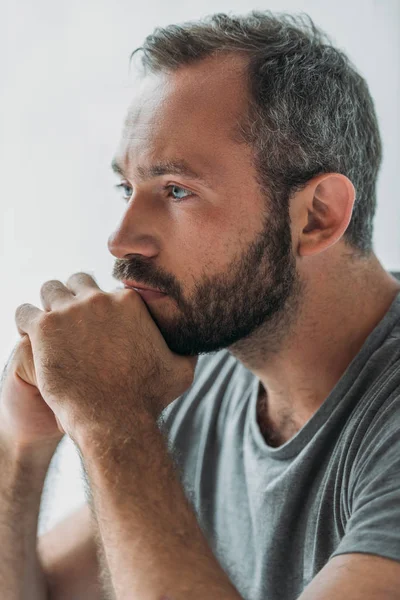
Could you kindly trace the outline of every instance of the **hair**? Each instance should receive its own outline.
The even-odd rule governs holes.
[[[245,72],[248,88],[248,109],[236,128],[238,142],[252,146],[257,177],[275,209],[285,212],[288,219],[290,199],[318,174],[332,172],[340,173],[349,178],[355,188],[356,196],[351,220],[343,237],[351,255],[366,259],[372,251],[373,220],[376,207],[376,184],[382,157],[382,146],[374,104],[366,82],[345,54],[333,46],[329,37],[315,26],[311,18],[305,12],[298,15],[253,10],[246,15],[234,16],[222,13],[207,16],[201,20],[155,28],[152,34],[146,37],[143,45],[132,52],[130,60],[137,52],[141,52],[141,65],[146,73],[170,72],[219,53],[240,53],[248,58]]]

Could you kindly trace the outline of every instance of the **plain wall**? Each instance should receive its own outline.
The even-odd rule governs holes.
[[[0,221],[2,230],[0,245],[1,309],[0,365],[4,365],[18,339],[14,318],[15,308],[26,301],[41,307],[39,289],[49,279],[66,280],[72,273],[83,270],[93,274],[102,288],[109,291],[117,286],[111,275],[114,259],[108,252],[106,240],[117,224],[124,210],[124,204],[111,187],[115,182],[109,167],[120,133],[132,90],[133,79],[129,69],[129,55],[156,26],[197,18],[213,12],[244,13],[253,8],[308,13],[333,39],[336,45],[346,51],[368,83],[376,105],[384,147],[384,160],[380,175],[374,242],[376,254],[387,270],[400,271],[400,210],[397,181],[400,130],[398,117],[400,44],[399,40],[400,4],[397,0],[273,1],[252,4],[239,0],[205,0],[192,6],[186,2],[175,0],[167,2],[150,0],[146,2],[99,0],[56,2],[41,0],[36,2],[7,0],[0,7],[1,133]],[[84,501],[79,459],[71,442],[66,438],[59,447],[46,480],[39,531],[43,532]]]

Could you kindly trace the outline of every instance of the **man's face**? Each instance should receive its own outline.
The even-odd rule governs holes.
[[[115,157],[125,174],[118,177],[125,186],[126,210],[120,223],[109,239],[109,250],[117,259],[112,275],[118,279],[131,279],[143,285],[165,291],[168,295],[159,300],[147,301],[147,307],[171,350],[182,355],[196,355],[226,348],[249,336],[262,325],[277,334],[271,324],[282,322],[289,299],[297,293],[295,284],[298,278],[292,247],[290,224],[273,208],[267,208],[265,196],[257,181],[250,148],[231,139],[233,128],[247,108],[243,71],[244,59],[217,57],[183,68],[174,73],[148,76],[143,81],[128,112],[120,145]],[[157,164],[183,160],[198,176],[153,170],[151,177],[145,171]]]

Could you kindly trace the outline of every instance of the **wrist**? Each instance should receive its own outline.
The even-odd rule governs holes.
[[[22,443],[14,439],[7,432],[0,428],[0,451],[12,462],[16,464],[26,465],[34,468],[37,466],[39,470],[42,468],[47,468],[58,446],[60,438],[52,440],[47,439],[39,442]]]
[[[74,431],[70,435],[71,439],[83,456],[90,455],[98,455],[103,453],[105,449],[115,447],[122,448],[127,444],[133,447],[141,445],[143,436],[148,437],[153,432],[160,434],[158,425],[156,420],[148,411],[143,413],[132,415],[122,423],[117,423],[113,422],[108,425],[93,422],[89,425],[80,425],[75,427]]]

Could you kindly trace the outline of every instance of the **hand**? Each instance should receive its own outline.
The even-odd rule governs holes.
[[[44,400],[38,390],[30,341],[28,336],[24,335],[15,347],[3,372],[0,396],[0,428],[2,439],[7,439],[14,448],[24,449],[41,448],[49,448],[54,450],[65,433],[53,412]]]
[[[87,433],[89,429],[118,433],[118,430],[132,431],[136,420],[145,415],[157,418],[163,408],[189,388],[192,383],[198,357],[184,357],[171,352],[140,295],[132,289],[121,289],[111,293],[103,292],[89,274],[77,273],[69,278],[65,287],[60,281],[48,281],[41,287],[41,298],[45,312],[30,304],[23,304],[17,308],[15,317],[19,333],[28,335],[31,342],[38,389],[68,435],[73,439],[78,430]]]

